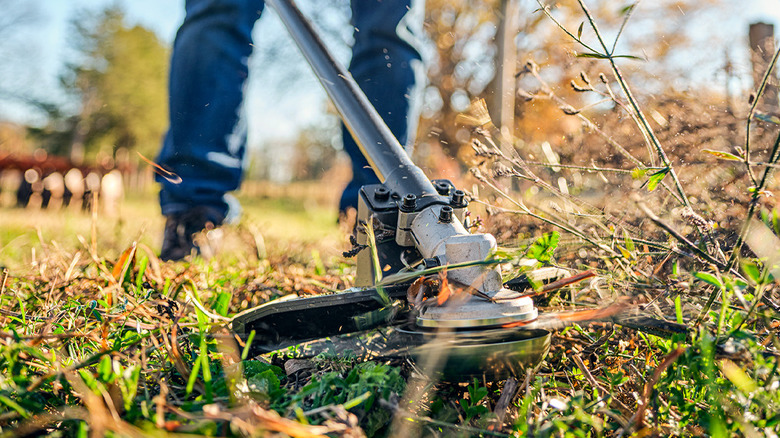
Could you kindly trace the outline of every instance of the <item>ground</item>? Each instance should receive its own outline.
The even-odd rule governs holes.
[[[3,208],[0,226],[0,264],[4,265],[2,292],[2,380],[0,384],[0,425],[10,433],[112,433],[137,436],[173,432],[212,435],[249,435],[276,432],[295,436],[385,434],[389,431],[439,436],[501,436],[526,433],[543,436],[613,436],[632,430],[647,434],[700,434],[707,430],[772,431],[778,427],[777,358],[760,344],[771,341],[775,317],[765,313],[744,323],[746,307],[721,307],[710,314],[696,313],[714,284],[728,295],[743,294],[742,302],[753,300],[753,290],[723,273],[669,273],[669,292],[653,296],[653,283],[643,284],[632,270],[605,272],[610,263],[626,263],[641,272],[643,260],[653,254],[623,235],[624,262],[608,257],[597,264],[601,286],[595,282],[544,298],[542,312],[592,307],[623,295],[619,287],[645,287],[646,293],[634,294],[634,301],[650,301],[647,312],[691,325],[699,315],[705,322],[687,335],[643,332],[613,324],[576,325],[554,333],[550,352],[538,368],[504,381],[481,378],[444,382],[421,374],[415,363],[397,353],[370,357],[354,352],[294,348],[255,358],[226,329],[227,316],[277,297],[288,295],[309,296],[349,288],[354,278],[354,261],[340,254],[349,247],[347,231],[338,227],[334,208],[309,200],[241,197],[246,212],[240,225],[224,228],[222,252],[210,260],[162,264],[156,257],[163,223],[151,193],[129,195],[117,213]],[[553,235],[516,240],[528,226],[519,225],[506,252],[549,260],[554,252],[564,259],[572,250]],[[497,214],[484,223],[499,236],[510,231],[515,222]],[[750,422],[734,423],[742,411],[751,413]],[[713,414],[706,408],[721,405]]]

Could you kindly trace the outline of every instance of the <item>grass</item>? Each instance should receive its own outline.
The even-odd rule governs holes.
[[[85,249],[79,237],[91,244],[93,219],[90,212],[65,209],[56,211],[39,211],[4,207],[0,216],[0,265],[13,269],[28,267],[33,260],[33,250],[39,256],[42,248]],[[255,199],[239,195],[243,210],[243,222],[249,226],[265,241],[271,250],[278,244],[283,246],[290,242],[305,246],[319,241],[323,242],[322,248],[334,247],[339,248],[342,244],[343,237],[338,228],[335,209],[309,202],[292,199]],[[125,199],[119,210],[111,214],[101,213],[95,222],[97,244],[102,256],[110,259],[118,257],[123,249],[135,242],[159,250],[162,240],[163,218],[156,203],[156,194],[151,192],[145,193],[130,193]],[[339,251],[330,250],[328,255],[334,255]]]
[[[275,432],[295,436],[362,434],[380,436],[389,432],[394,416],[412,420],[416,434],[454,436],[614,436],[655,431],[663,435],[712,434],[770,434],[780,428],[778,357],[764,344],[773,342],[778,316],[764,306],[754,309],[739,303],[755,302],[758,294],[772,295],[773,279],[761,261],[743,264],[748,281],[716,270],[692,272],[676,266],[668,275],[678,283],[675,318],[692,325],[699,315],[703,322],[688,337],[664,338],[609,325],[572,326],[556,334],[548,359],[527,375],[501,382],[477,379],[457,384],[419,378],[412,363],[398,358],[371,360],[347,353],[310,356],[295,348],[274,356],[251,358],[224,327],[224,317],[280,295],[318,293],[348,287],[354,272],[350,261],[335,257],[313,257],[331,251],[340,233],[335,225],[322,224],[326,238],[311,242],[295,227],[276,249],[258,259],[248,222],[230,232],[235,238],[229,254],[191,263],[161,263],[141,246],[122,264],[120,254],[130,246],[133,234],[155,245],[149,231],[163,222],[150,214],[157,208],[131,198],[123,207],[121,218],[102,217],[97,232],[99,253],[92,258],[88,245],[64,239],[68,233],[90,233],[90,216],[79,212],[64,221],[60,212],[8,210],[4,218],[24,217],[64,243],[38,242],[38,234],[19,226],[19,234],[36,238],[19,253],[24,257],[35,248],[37,265],[5,270],[0,301],[4,328],[0,334],[0,422],[6,435],[45,433],[146,436],[184,433],[211,436],[245,436]],[[248,204],[248,214],[259,211],[285,219],[264,224],[264,231],[289,226],[294,215],[302,224],[309,213],[289,199]],[[558,239],[547,236],[502,254],[503,258],[518,255],[554,262],[568,251]],[[642,258],[639,247],[623,237],[624,263]],[[401,405],[402,396],[415,385],[424,385],[421,398],[408,406]],[[570,295],[548,296],[547,309],[570,307]],[[609,285],[634,281],[617,270],[599,277]],[[710,303],[711,310],[693,306],[716,292],[731,306]],[[578,305],[595,304],[591,293],[579,286]],[[775,229],[777,220],[770,213],[765,221]],[[496,409],[506,391],[509,405]]]
[[[288,199],[271,199],[253,200],[245,197],[241,197],[242,206],[246,209],[244,213],[247,221],[256,223],[262,233],[281,242],[295,241],[309,244],[322,241],[321,247],[333,246],[340,247],[343,243],[344,234],[339,230],[336,208],[318,205],[312,202],[301,201]]]
[[[55,211],[40,211],[12,208],[4,208],[0,221],[0,264],[14,269],[28,266],[33,259],[32,250],[39,254],[44,245],[54,245],[63,248],[80,248],[79,236],[90,242],[93,222],[90,212],[67,210]],[[118,257],[117,249],[130,245],[134,239],[156,249],[160,246],[163,221],[155,204],[148,202],[149,196],[128,196],[118,213],[113,217],[101,214],[99,220],[95,222],[99,247],[108,250],[106,257]]]
[[[149,195],[128,196],[117,215],[98,213],[94,219],[89,212],[13,209],[3,209],[0,253],[3,266],[1,305],[3,312],[0,406],[3,428],[14,433],[51,429],[51,421],[66,435],[89,433],[145,434],[156,428],[212,434],[226,425],[213,419],[193,421],[188,411],[204,415],[205,404],[233,400],[238,378],[247,392],[239,398],[286,409],[295,398],[279,386],[291,383],[278,367],[254,360],[241,360],[237,345],[219,340],[225,316],[278,295],[321,293],[323,287],[344,288],[343,277],[349,278],[349,266],[332,259],[347,242],[336,224],[335,211],[289,199],[243,200],[244,218],[238,226],[224,227],[224,252],[209,261],[198,259],[192,263],[161,263],[156,257],[163,221]],[[356,406],[366,401],[365,392],[377,385],[368,383],[355,400],[344,400]],[[365,378],[356,369],[370,370],[367,363],[356,368],[346,387]],[[318,392],[310,387],[297,400],[318,398]],[[168,407],[178,416],[166,410],[165,393],[178,400]],[[258,405],[264,414],[275,416]]]

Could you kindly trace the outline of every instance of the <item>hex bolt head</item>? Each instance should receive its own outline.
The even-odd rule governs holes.
[[[450,206],[443,206],[441,209],[439,217],[439,221],[443,223],[448,223],[452,222],[453,218],[453,208]]]
[[[450,187],[446,182],[440,181],[435,184],[435,188],[437,191],[439,195],[441,195],[445,196],[449,195],[450,189]]]
[[[416,207],[417,199],[416,195],[410,193],[404,196],[402,204],[401,209],[405,211],[413,211]]]
[[[375,190],[374,195],[375,199],[379,200],[380,201],[384,201],[388,200],[390,196],[390,192],[387,188],[383,187],[379,187]]]
[[[461,207],[464,206],[465,202],[465,192],[459,189],[454,191],[452,198],[451,204],[457,207]]]

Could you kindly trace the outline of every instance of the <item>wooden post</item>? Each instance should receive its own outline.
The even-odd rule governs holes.
[[[496,73],[489,89],[488,110],[494,123],[506,137],[510,139],[513,131],[516,87],[516,79],[517,49],[515,43],[515,38],[518,34],[519,6],[517,0],[502,0],[496,38],[497,49],[496,53],[495,66]]]
[[[749,40],[753,75],[754,91],[757,91],[760,85],[767,68],[776,49],[774,35],[774,25],[760,22],[751,24],[749,30]],[[761,98],[760,106],[774,112],[778,110],[778,92],[777,67],[776,67]]]

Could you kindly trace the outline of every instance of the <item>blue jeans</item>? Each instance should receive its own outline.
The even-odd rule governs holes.
[[[176,34],[171,64],[169,92],[170,125],[157,162],[182,178],[179,185],[158,176],[157,181],[161,184],[160,203],[164,216],[180,213],[197,206],[211,207],[225,215],[229,207],[224,195],[240,187],[246,148],[246,129],[241,114],[244,86],[248,73],[247,61],[252,49],[251,31],[264,6],[262,0],[186,0],[186,18]],[[413,0],[352,0],[352,21],[357,30],[349,70],[401,144],[407,143],[409,99],[415,84],[414,64],[421,56],[409,41],[398,34],[397,29],[404,33],[416,24],[408,22],[414,14],[405,18]],[[344,191],[339,206],[341,211],[356,206],[359,187],[379,181],[348,132],[344,127],[344,148],[352,160],[353,178]]]

